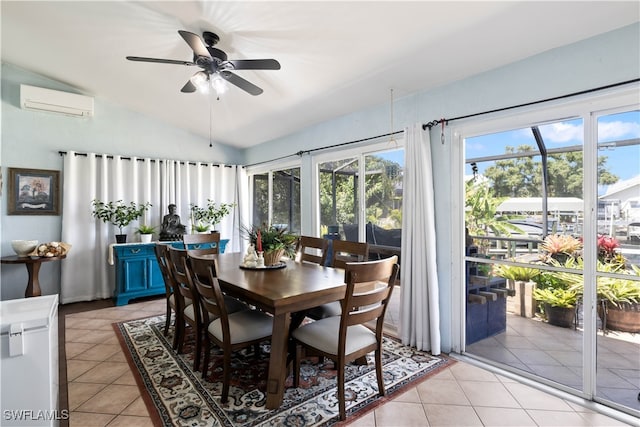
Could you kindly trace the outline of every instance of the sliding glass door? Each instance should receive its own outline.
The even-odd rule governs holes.
[[[640,415],[640,246],[640,112],[637,106],[615,107],[637,102],[637,96],[622,94],[589,103],[582,103],[529,113],[522,116],[475,127],[485,131],[457,130],[465,141],[465,216],[466,242],[462,310],[464,318],[461,347],[467,355],[574,394],[600,402],[635,415]]]
[[[597,287],[596,298],[598,319],[596,370],[597,374],[595,392],[597,398],[640,411],[640,299],[640,208],[640,110],[626,110],[612,113],[608,112],[597,115],[597,141],[598,157],[607,157],[608,170],[598,167],[598,182],[608,180],[611,184],[598,187],[598,207],[596,236],[593,240],[596,246],[596,279]]]

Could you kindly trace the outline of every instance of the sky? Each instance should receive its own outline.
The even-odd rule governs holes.
[[[517,147],[523,145],[537,146],[530,128],[524,128],[493,134],[480,136],[466,139],[466,158],[474,158],[501,154],[505,153],[505,146]],[[598,123],[598,142],[601,143],[640,138],[640,110],[599,117]],[[640,174],[640,145],[605,148],[599,150],[599,156],[607,156],[607,169],[622,180],[630,179]],[[559,148],[578,145],[583,146],[583,125],[581,119],[573,119],[538,126],[548,149]],[[486,168],[494,162],[480,162],[478,166],[478,171],[481,175]],[[472,174],[471,167],[467,164],[465,172],[468,176]]]

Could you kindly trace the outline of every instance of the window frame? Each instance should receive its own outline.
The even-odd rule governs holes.
[[[319,187],[320,175],[319,164],[331,161],[336,161],[348,158],[358,158],[358,169],[360,176],[365,176],[365,157],[369,155],[375,155],[380,153],[405,149],[404,139],[404,135],[399,135],[391,141],[389,140],[367,145],[342,149],[331,150],[313,155],[311,160],[312,168],[312,204],[312,230],[314,236],[320,236],[320,198]],[[358,237],[359,241],[365,241],[366,237],[365,232],[366,207],[364,197],[358,197],[360,206],[358,206]],[[365,180],[361,179],[358,183],[358,191],[360,196],[365,194]]]
[[[583,120],[584,133],[583,150],[585,172],[589,167],[589,174],[585,173],[583,179],[584,226],[583,230],[585,254],[585,267],[577,274],[583,274],[585,283],[584,316],[591,316],[591,321],[585,322],[583,336],[583,385],[581,390],[555,386],[573,394],[577,391],[585,399],[594,399],[596,380],[596,296],[595,279],[606,274],[598,273],[595,264],[597,246],[595,241],[597,234],[597,172],[598,141],[597,124],[598,118],[606,115],[640,108],[637,96],[639,84],[631,84],[626,86],[607,90],[597,93],[537,105],[460,121],[450,128],[452,148],[452,188],[450,206],[453,217],[451,234],[454,242],[451,255],[454,263],[451,276],[452,290],[451,311],[452,351],[464,353],[465,345],[465,251],[464,230],[465,224],[464,207],[465,139],[477,136],[578,118]],[[536,381],[548,383],[543,377],[535,377]]]
[[[273,219],[273,177],[276,172],[298,168],[300,171],[300,179],[302,180],[303,167],[300,158],[287,161],[269,162],[264,164],[252,166],[248,166],[246,170],[247,171],[250,219],[253,223],[254,201],[252,196],[254,191],[254,175],[268,174],[268,213],[267,217],[270,225]],[[300,215],[302,216],[303,212],[301,200],[300,207]]]

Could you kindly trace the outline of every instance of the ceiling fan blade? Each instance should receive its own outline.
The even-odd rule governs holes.
[[[125,58],[132,61],[145,62],[159,63],[174,64],[179,65],[192,66],[196,64],[188,61],[164,59],[151,58],[132,56],[128,56]]]
[[[188,80],[181,90],[181,92],[186,93],[191,93],[196,92],[197,88],[191,81],[192,80]]]
[[[179,29],[179,33],[186,42],[191,48],[196,55],[198,56],[211,57],[204,43],[201,38],[197,35],[193,33]]]
[[[253,84],[241,77],[228,71],[221,71],[219,74],[220,76],[230,83],[233,84],[254,96],[261,94],[263,91],[261,88]]]
[[[278,70],[281,68],[280,64],[277,60],[273,59],[251,59],[247,60],[232,60],[226,61],[231,64],[235,70]]]

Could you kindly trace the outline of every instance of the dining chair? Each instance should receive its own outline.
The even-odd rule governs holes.
[[[220,237],[220,233],[215,233],[191,234],[184,234],[183,239],[184,249],[187,249],[189,255],[219,254]]]
[[[295,260],[298,262],[305,262],[317,264],[324,266],[326,264],[326,260],[328,245],[328,240],[322,238],[309,236],[300,236],[296,248],[296,256]]]
[[[208,280],[203,282],[201,274],[191,274],[191,280],[200,296],[201,306],[215,319],[208,325],[204,339],[205,354],[202,374],[205,379],[211,352],[210,343],[214,343],[223,350],[223,386],[221,400],[223,404],[227,402],[229,393],[231,373],[231,357],[233,352],[247,347],[254,346],[272,336],[273,319],[270,315],[258,310],[247,309],[230,313],[226,304],[225,299],[215,274],[215,260],[208,258],[191,257],[191,264],[194,271],[203,271],[208,270]]]
[[[367,261],[369,253],[369,244],[365,242],[356,242],[344,240],[332,240],[332,255],[328,265],[337,268],[345,268],[345,264],[348,262],[358,262]]]
[[[188,266],[187,250],[173,247],[169,247],[169,266],[174,282],[175,289],[174,294],[180,294],[184,300],[192,300],[192,304],[185,306],[182,312],[181,321],[177,322],[176,329],[178,336],[178,340],[176,349],[177,353],[181,353],[184,344],[186,332],[184,323],[188,323],[193,329],[195,337],[194,364],[194,371],[199,370],[202,339],[200,305],[197,297],[199,296],[194,292],[190,283],[190,274]]]
[[[172,312],[176,314],[174,323],[175,327],[174,337],[172,346],[176,350],[178,341],[178,334],[177,329],[180,322],[185,305],[193,303],[190,299],[186,301],[180,292],[176,297],[175,289],[175,285],[169,265],[169,245],[165,244],[155,244],[154,249],[155,255],[162,275],[165,287],[166,303],[166,319],[163,334],[167,336],[172,316]]]
[[[333,360],[338,371],[337,380],[340,420],[346,420],[345,399],[345,365],[375,351],[375,364],[379,395],[383,397],[385,393],[382,368],[382,347],[384,316],[391,296],[398,271],[397,256],[380,260],[355,263],[346,263],[345,270],[346,291],[345,298],[341,300],[342,310],[341,316],[334,316],[308,323],[295,329],[291,334],[295,346],[294,359],[294,386],[298,388],[300,377],[300,364],[304,349],[310,350],[313,355],[321,355]],[[370,329],[364,324],[375,320],[375,330]],[[364,284],[368,290],[363,292],[358,288]],[[375,289],[369,291],[371,283],[377,283]]]
[[[338,268],[345,268],[347,262],[361,262],[368,260],[369,246],[367,242],[356,242],[341,240],[332,240],[332,254],[327,263],[328,266]],[[311,309],[307,312],[307,316],[315,320],[333,316],[340,316],[343,311],[339,302],[335,301]]]

